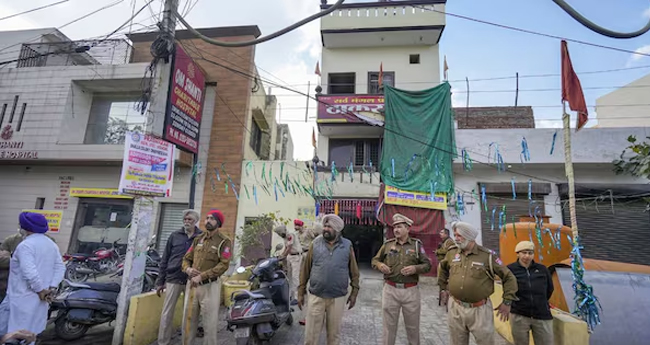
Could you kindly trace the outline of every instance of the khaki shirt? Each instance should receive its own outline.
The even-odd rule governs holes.
[[[302,232],[298,232],[298,235],[303,251],[307,251],[311,243],[315,237],[310,229],[303,229],[303,231]]]
[[[404,244],[400,244],[396,239],[392,239],[385,242],[372,260],[372,267],[378,270],[378,263],[385,263],[391,270],[391,274],[384,274],[384,279],[397,283],[417,283],[419,280],[419,275],[431,271],[431,262],[425,252],[424,247],[420,240],[408,237]],[[416,274],[409,276],[403,276],[400,272],[405,266],[415,266],[416,270]]]
[[[311,272],[313,257],[313,244],[310,244],[308,251],[303,258],[303,262],[301,266],[298,291],[298,296],[305,298],[307,291],[307,286]],[[356,258],[354,252],[353,246],[350,246],[350,258],[349,265],[350,285],[351,289],[350,296],[356,298],[360,287],[360,274]],[[326,241],[326,244],[331,251],[336,243],[333,244]]]
[[[190,267],[201,271],[202,283],[206,283],[215,281],[228,270],[229,265],[232,254],[232,245],[230,239],[216,231],[212,233],[205,231],[195,238],[190,248],[183,258],[182,267],[184,273]]]
[[[503,266],[501,261],[495,253],[475,243],[473,247],[469,252],[463,252],[459,249],[449,251],[440,265],[440,271],[438,275],[438,282],[441,290],[449,290],[450,295],[463,302],[470,303],[475,303],[487,299],[494,291],[494,278],[491,272],[490,265],[490,257],[492,254],[492,268],[494,273],[501,278],[503,286],[503,300],[507,300],[514,301],[518,300],[516,294],[518,287],[516,278],[508,268]]]
[[[442,244],[435,252],[437,258],[439,263],[444,259],[448,251],[456,246],[452,239],[451,238],[447,238]]]

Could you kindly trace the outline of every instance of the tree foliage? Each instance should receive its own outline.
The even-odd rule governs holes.
[[[124,144],[125,140],[126,133],[129,131],[137,131],[142,132],[144,127],[140,125],[130,126],[126,121],[116,117],[110,117],[107,126],[104,141],[105,144]]]
[[[642,142],[638,142],[636,136],[629,136],[628,141],[630,144],[621,154],[620,158],[613,161],[615,174],[627,174],[638,177],[646,178],[650,178],[650,144],[646,141]],[[650,140],[650,137],[645,138]]]
[[[274,227],[282,224],[287,225],[290,220],[279,216],[277,211],[260,215],[251,222],[247,222],[241,229],[241,230],[236,237],[236,242],[239,247],[238,251],[243,258],[250,259],[255,259],[246,257],[249,248],[259,247],[263,245],[262,238],[268,233],[273,230]]]

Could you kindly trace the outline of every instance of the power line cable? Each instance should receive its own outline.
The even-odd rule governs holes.
[[[650,57],[650,54],[636,51],[593,43],[571,38],[563,37],[520,28],[488,21],[457,14],[417,5],[411,5],[412,7],[424,10],[443,14],[454,17],[487,25],[498,27],[504,29],[550,38],[560,40],[564,40],[575,43],[610,50],[632,54]]]
[[[38,11],[44,9],[52,7],[69,1],[70,0],[63,0],[55,3],[53,3],[25,11],[0,18],[0,21],[7,19],[13,18],[22,15]]]
[[[557,5],[574,19],[584,26],[595,32],[600,34],[611,38],[622,39],[627,39],[637,37],[646,33],[650,30],[650,19],[644,27],[639,30],[633,32],[625,33],[613,31],[602,27],[594,23],[582,15],[563,0],[552,0]]]
[[[226,42],[215,40],[204,35],[195,29],[176,11],[176,17],[185,27],[197,37],[210,44],[223,47],[245,47],[260,44],[281,36],[317,19],[325,16],[339,8],[343,4],[345,0],[338,0],[336,3],[327,9],[319,12],[291,25],[285,28],[263,37],[248,41],[232,42]]]
[[[10,45],[0,49],[0,53],[1,52],[7,49],[27,43],[31,42],[42,37],[43,35],[47,35],[55,33],[63,28],[82,20],[87,18],[97,13],[107,9],[115,6],[125,1],[123,0],[118,0],[86,14],[56,28],[53,30],[45,34],[40,34],[33,37],[25,41]]]

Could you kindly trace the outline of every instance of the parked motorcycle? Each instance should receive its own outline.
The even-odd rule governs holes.
[[[90,327],[115,320],[117,308],[117,300],[120,290],[120,284],[116,283],[93,283],[89,282],[81,283],[75,283],[65,279],[62,290],[50,304],[50,315],[54,320],[56,334],[59,338],[69,341],[78,339],[84,336],[90,328]]]
[[[91,255],[80,253],[62,255],[65,263],[66,262],[65,278],[73,282],[85,282],[91,275],[94,276],[107,274],[116,270],[120,259],[120,255],[116,248],[118,240],[114,241],[111,249],[102,248],[95,250]]]
[[[293,321],[292,310],[290,306],[290,292],[288,279],[281,267],[281,261],[276,255],[284,246],[279,244],[273,257],[264,259],[257,264],[253,271],[249,281],[259,280],[259,289],[251,291],[242,290],[233,292],[230,298],[233,302],[227,316],[227,328],[234,333],[235,340],[237,345],[257,345],[266,343],[274,336],[276,332],[283,324],[292,325]],[[244,267],[239,267],[236,272],[241,273],[245,271]]]
[[[154,247],[155,239],[155,234],[152,239],[147,248],[145,270],[145,274],[143,284],[142,293],[151,291],[155,289],[155,283],[158,278],[159,274],[159,268],[161,257],[157,251]],[[111,277],[123,276],[123,263],[118,264],[118,270]]]

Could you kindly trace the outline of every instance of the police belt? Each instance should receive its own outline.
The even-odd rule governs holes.
[[[288,254],[293,256],[296,255],[300,255],[303,253],[292,253]]]
[[[485,299],[481,301],[473,303],[464,302],[452,296],[453,299],[460,305],[466,308],[471,308],[480,307],[486,304],[487,304],[487,299]]]
[[[396,288],[403,289],[414,287],[418,285],[418,283],[396,283],[389,280],[385,280],[385,283],[392,286]]]

